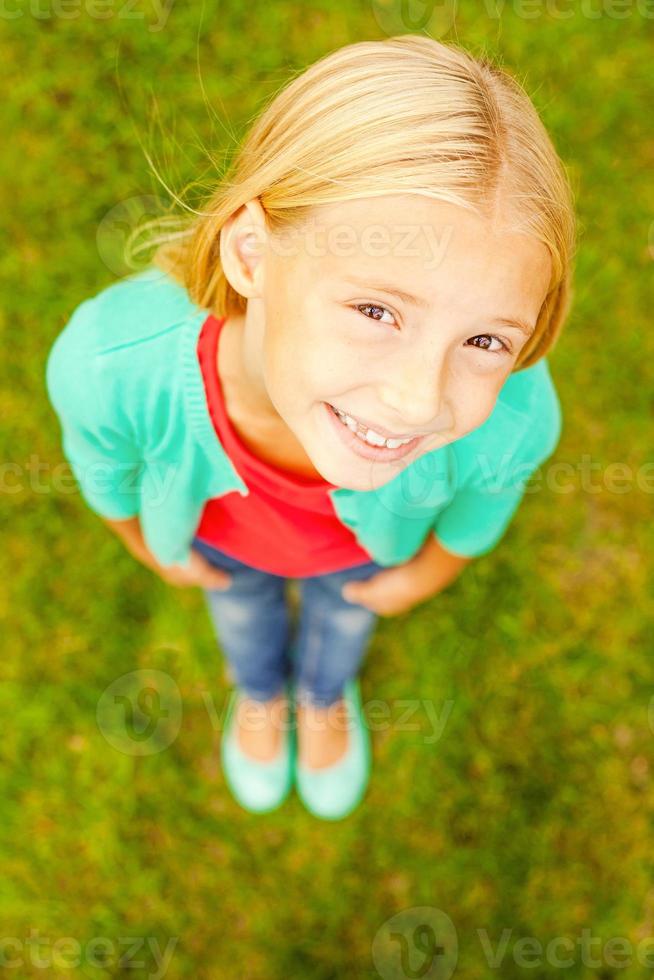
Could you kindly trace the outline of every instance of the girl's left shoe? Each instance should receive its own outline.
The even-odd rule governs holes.
[[[302,765],[296,755],[295,766],[296,788],[303,803],[314,816],[329,820],[340,819],[350,814],[363,798],[371,773],[371,753],[369,732],[361,704],[359,680],[351,677],[344,685],[343,695],[348,711],[348,746],[343,756],[334,765],[313,769]]]

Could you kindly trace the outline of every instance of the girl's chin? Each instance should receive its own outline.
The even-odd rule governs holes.
[[[345,462],[331,453],[325,458],[324,451],[316,459],[315,467],[323,479],[340,489],[367,492],[377,490],[398,476],[408,464],[398,461],[392,464],[386,464],[374,463],[360,458]]]

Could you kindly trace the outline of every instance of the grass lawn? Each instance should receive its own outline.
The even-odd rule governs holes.
[[[651,977],[654,963],[654,863],[654,732],[652,434],[654,335],[651,322],[654,245],[653,12],[644,4],[574,4],[465,3],[449,26],[436,11],[431,32],[499,57],[523,79],[572,174],[581,225],[574,309],[549,361],[564,413],[564,432],[556,454],[495,552],[473,563],[450,588],[408,614],[379,622],[362,674],[363,701],[390,704],[391,721],[373,731],[374,772],[366,800],[348,820],[333,825],[311,817],[295,795],[270,817],[249,816],[230,797],[217,759],[228,686],[200,590],[169,587],[135,561],[67,484],[57,421],[45,395],[44,358],[75,306],[125,272],[117,257],[116,223],[133,198],[166,196],[147,168],[144,147],[176,191],[192,180],[211,181],[207,152],[219,162],[262,102],[293,72],[342,44],[411,30],[395,21],[400,4],[334,0],[158,5],[16,0],[1,17],[0,50],[6,81],[2,103],[2,328],[3,508],[0,820],[0,960],[9,976],[252,978],[450,977],[433,939],[458,947],[455,978]],[[138,670],[137,678],[164,678],[165,705],[172,706],[159,751],[137,755],[96,714],[111,683]],[[434,715],[444,724],[435,738]]]

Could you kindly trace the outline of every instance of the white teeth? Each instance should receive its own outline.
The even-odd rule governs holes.
[[[365,441],[372,445],[377,446],[382,446],[386,444],[386,439],[370,429],[367,429],[365,436]]]
[[[368,429],[360,428],[358,422],[350,416],[336,409],[334,409],[341,421],[362,440],[371,445],[379,447],[383,446],[393,449],[411,441],[411,439],[400,439],[394,438],[386,439],[372,429]]]

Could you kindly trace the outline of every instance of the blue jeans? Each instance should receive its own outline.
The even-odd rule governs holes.
[[[285,592],[287,578],[253,568],[195,537],[191,545],[213,565],[229,573],[232,582],[226,590],[203,589],[216,636],[226,656],[232,680],[251,698],[263,701],[270,700],[283,690],[287,680],[294,679],[296,700],[328,707],[342,696],[344,682],[358,674],[377,615],[361,605],[347,602],[340,594],[344,582],[369,578],[384,567],[373,561],[345,570],[297,579],[300,595],[300,609],[296,632],[290,619]]]

